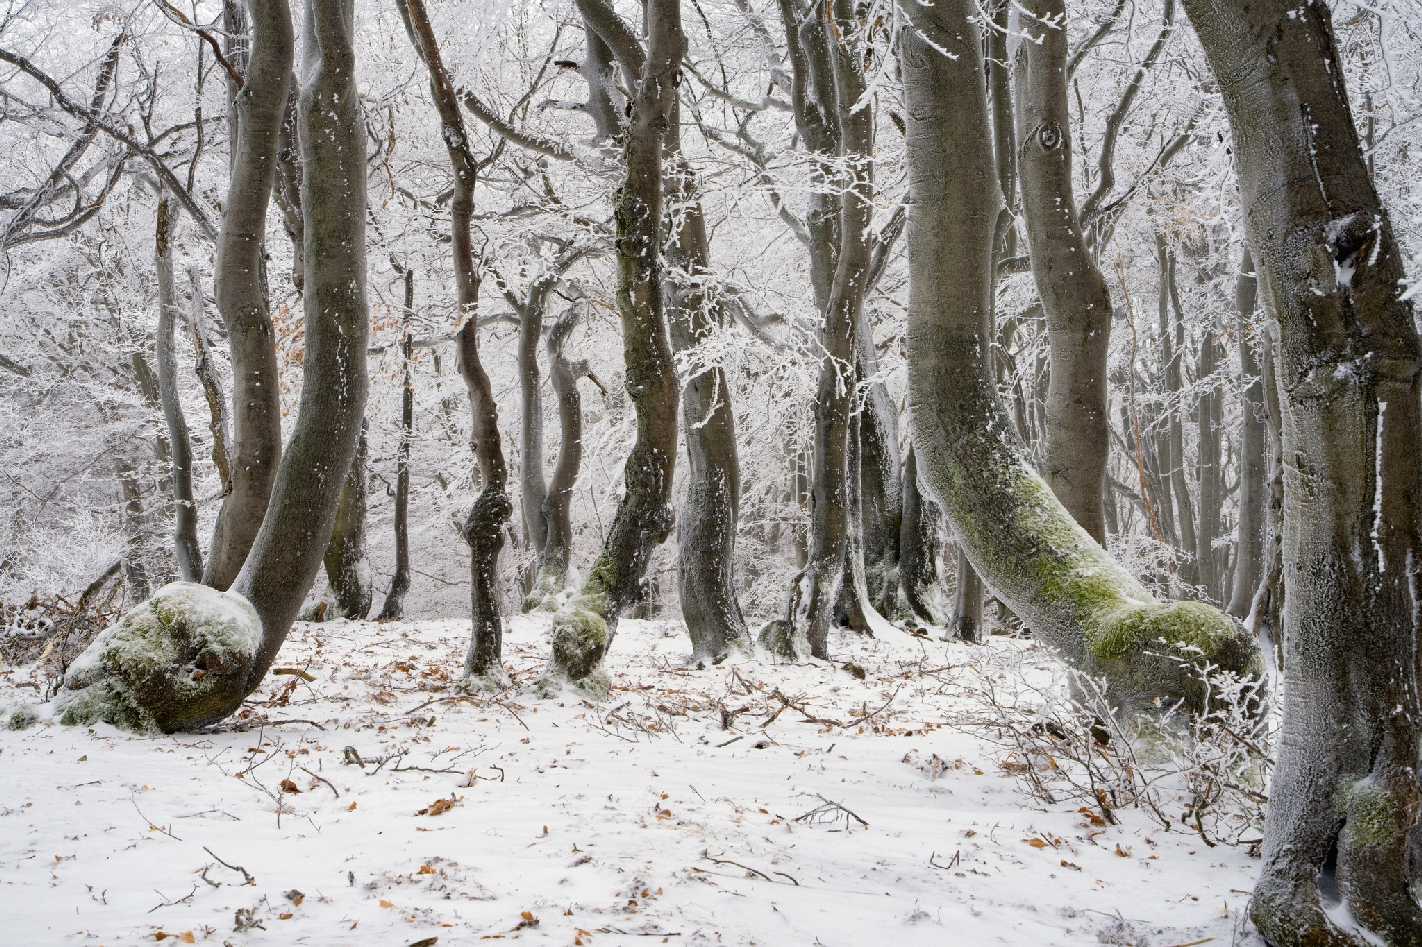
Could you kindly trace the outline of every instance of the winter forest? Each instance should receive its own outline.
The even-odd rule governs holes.
[[[0,944],[682,944],[1414,947],[1422,944],[1422,353],[1414,302],[1422,286],[1422,6],[1403,0],[0,0],[0,905]]]

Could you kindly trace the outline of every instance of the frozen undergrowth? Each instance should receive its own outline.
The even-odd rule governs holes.
[[[455,686],[467,635],[466,622],[298,624],[268,682],[239,719],[201,736],[134,737],[102,724],[91,729],[45,724],[0,737],[0,902],[26,906],[6,919],[5,940],[28,944],[147,942],[159,932],[210,944],[469,944],[491,935],[532,944],[1009,944],[1038,945],[1231,943],[1256,867],[1242,848],[1207,848],[1196,835],[1164,831],[1147,812],[1126,808],[1104,827],[1077,803],[1050,805],[1030,796],[1012,753],[958,724],[982,714],[981,676],[1029,674],[1045,687],[1059,672],[1033,647],[998,639],[985,649],[888,633],[876,639],[836,635],[830,645],[843,664],[774,665],[739,658],[709,670],[685,670],[686,634],[672,623],[623,621],[609,663],[614,691],[605,704],[533,696],[546,652],[547,615],[513,620],[506,645],[515,685],[503,695],[465,695]],[[31,694],[28,668],[0,676],[0,704]]]

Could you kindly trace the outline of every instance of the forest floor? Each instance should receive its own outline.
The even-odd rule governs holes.
[[[983,648],[894,634],[835,637],[838,662],[785,666],[742,659],[704,671],[684,668],[685,633],[669,622],[624,621],[609,661],[614,690],[605,704],[534,695],[546,648],[546,618],[519,617],[505,638],[515,686],[497,697],[463,697],[452,687],[467,637],[467,622],[298,624],[278,663],[303,673],[272,676],[239,719],[198,736],[137,737],[108,728],[67,728],[43,721],[21,732],[0,731],[0,944],[142,944],[463,945],[495,940],[540,944],[991,945],[1224,945],[1241,942],[1237,930],[1257,866],[1241,848],[1208,847],[1194,834],[1165,830],[1139,810],[1119,810],[1120,825],[1105,825],[1071,804],[1043,805],[1022,789],[1019,766],[967,722],[990,712],[960,682],[984,673],[1053,676],[1048,660],[1030,644],[1001,638]],[[0,673],[0,705],[33,693],[23,667]]]

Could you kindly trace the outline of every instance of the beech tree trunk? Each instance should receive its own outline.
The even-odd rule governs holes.
[[[1158,640],[1197,647],[1218,666],[1243,671],[1256,667],[1252,642],[1230,618],[1200,603],[1159,603],[1077,524],[1034,469],[996,395],[991,359],[982,330],[992,311],[994,237],[1003,200],[996,176],[974,0],[942,0],[931,7],[902,2],[900,8],[912,26],[899,35],[905,93],[910,192],[908,365],[915,446],[926,479],[945,506],[964,551],[987,586],[1044,641],[1077,666],[1110,679],[1112,696],[1125,710],[1164,696],[1202,703],[1200,684],[1173,660],[1157,655]]]
[[[1416,569],[1422,555],[1419,402],[1422,361],[1412,307],[1400,294],[1403,272],[1399,249],[1363,158],[1347,96],[1328,5],[1322,0],[1185,0],[1222,93],[1233,131],[1234,154],[1251,248],[1280,331],[1278,378],[1283,421],[1284,487],[1284,714],[1266,824],[1262,869],[1250,910],[1257,929],[1274,945],[1422,945],[1417,876],[1409,872],[1409,844],[1417,846],[1422,792],[1417,776],[1421,707],[1418,692],[1419,599]]]
[[[651,0],[646,4],[647,44],[644,66],[631,99],[624,148],[626,178],[615,199],[618,271],[617,301],[623,329],[625,383],[637,417],[636,439],[624,468],[625,492],[596,563],[577,595],[554,617],[550,681],[571,681],[595,693],[606,693],[607,681],[601,665],[612,639],[619,615],[636,600],[653,550],[669,535],[673,521],[670,505],[676,450],[678,390],[664,306],[662,155],[675,104],[685,40],[680,24],[680,0]],[[605,0],[578,0],[578,8],[615,52],[638,42]]]
[[[587,373],[586,362],[569,362],[564,353],[564,347],[577,322],[576,309],[570,309],[549,330],[545,344],[548,356],[550,383],[555,393],[560,434],[560,446],[542,509],[547,535],[541,554],[541,570],[537,586],[544,596],[555,595],[563,590],[570,562],[573,537],[571,511],[572,498],[581,464],[583,423],[581,397],[577,387],[578,379]]]
[[[363,422],[356,451],[340,495],[331,538],[323,558],[327,578],[340,616],[360,621],[368,615],[373,601],[373,588],[366,550],[365,531],[368,502],[367,493],[367,425]]]
[[[920,489],[916,455],[910,441],[906,455],[902,483],[903,497],[901,526],[899,575],[901,612],[920,623],[934,625],[940,624],[942,620],[934,597],[938,578],[938,529],[932,500]]]
[[[413,338],[410,325],[415,299],[414,269],[406,267],[404,274],[403,332],[401,346],[402,368],[401,431],[397,449],[397,468],[393,523],[395,543],[395,566],[390,586],[377,621],[399,620],[403,615],[403,602],[411,584],[411,568],[408,529],[408,519],[410,484],[410,456],[414,430]]]
[[[483,487],[467,517],[462,531],[471,551],[472,642],[464,664],[467,676],[490,686],[500,686],[508,680],[502,665],[502,618],[497,585],[497,560],[504,543],[504,526],[513,511],[507,492],[507,472],[498,425],[498,415],[490,381],[480,359],[477,336],[479,271],[473,244],[472,222],[478,166],[473,157],[454,85],[445,67],[422,0],[396,0],[412,44],[428,70],[432,100],[441,121],[442,133],[454,175],[454,189],[451,203],[452,251],[460,326],[456,338],[457,367],[464,382],[473,418],[471,439]]]
[[[1213,600],[1223,600],[1224,550],[1217,549],[1215,544],[1221,533],[1221,510],[1224,490],[1222,466],[1222,393],[1216,384],[1206,389],[1197,406],[1197,481],[1199,485],[1199,520],[1196,532],[1197,540],[1195,559],[1198,565],[1201,584]],[[1207,329],[1201,340],[1195,378],[1203,384],[1219,365],[1219,347],[1213,332]]]
[[[739,518],[741,483],[731,391],[724,369],[718,365],[700,370],[687,379],[680,395],[688,463],[687,492],[677,513],[678,585],[681,609],[692,643],[692,662],[701,664],[721,662],[731,651],[749,652],[751,643],[735,588],[735,552]],[[679,101],[673,107],[665,149],[668,168],[667,197],[679,207],[670,222],[667,258],[686,277],[670,286],[669,328],[674,351],[685,352],[713,336],[724,320],[719,303],[706,292],[704,280],[711,274],[711,249],[693,170],[681,154]]]
[[[332,532],[340,491],[355,454],[368,390],[366,351],[368,332],[365,236],[366,198],[365,133],[354,75],[353,0],[307,0],[299,107],[303,176],[306,344],[301,401],[291,437],[278,470],[266,516],[233,588],[255,607],[263,628],[262,644],[247,681],[255,689],[271,665],[317,573]],[[274,0],[270,14],[277,19],[288,16],[283,0]],[[253,65],[260,55],[260,37]]]
[[[1097,544],[1106,541],[1103,496],[1109,447],[1109,413],[1106,370],[1113,310],[1107,284],[1085,242],[1078,218],[1072,178],[1072,139],[1068,106],[1068,52],[1066,0],[1027,0],[1012,7],[1009,33],[1014,39],[1011,55],[1014,72],[1016,141],[1020,143],[1020,191],[1034,278],[1045,310],[1050,347],[1043,468],[1048,485]]]
[[[1246,619],[1263,571],[1265,536],[1265,498],[1267,493],[1269,456],[1264,388],[1259,347],[1255,339],[1255,315],[1258,287],[1251,255],[1246,244],[1241,260],[1235,288],[1240,372],[1245,384],[1241,397],[1241,419],[1238,457],[1239,497],[1235,549],[1235,565],[1227,611],[1236,618]]]
[[[294,35],[286,0],[248,0],[252,39],[246,82],[235,101],[236,121],[230,183],[218,242],[215,268],[217,305],[228,330],[233,377],[233,433],[232,486],[221,507],[202,581],[222,590],[230,585],[247,557],[267,509],[281,453],[281,418],[276,350],[263,270],[266,217],[272,191],[293,61]]]
[[[178,317],[178,307],[172,250],[173,229],[175,224],[166,192],[160,192],[157,205],[155,237],[155,264],[159,310],[155,359],[160,401],[167,428],[174,506],[174,551],[179,579],[191,582],[199,581],[203,571],[202,553],[197,534],[197,516],[192,477],[192,445],[178,386],[175,346],[175,329]]]

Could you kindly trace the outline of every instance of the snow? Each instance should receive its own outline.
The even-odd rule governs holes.
[[[980,711],[953,685],[969,666],[1025,666],[1045,682],[1054,673],[1044,654],[1021,642],[996,639],[986,648],[930,641],[891,631],[876,638],[836,634],[832,652],[864,670],[864,680],[834,664],[779,665],[747,658],[706,670],[685,669],[685,630],[671,623],[623,620],[609,663],[614,689],[607,704],[532,696],[546,653],[547,616],[513,618],[505,644],[515,688],[497,697],[461,695],[452,685],[466,642],[467,622],[298,624],[277,663],[314,676],[273,675],[238,719],[202,736],[135,737],[102,724],[89,730],[42,723],[0,738],[0,902],[25,908],[7,912],[4,941],[29,945],[147,943],[159,933],[209,944],[468,944],[492,936],[530,944],[1040,944],[1231,942],[1257,867],[1241,849],[1204,847],[1195,836],[1165,833],[1136,810],[1119,810],[1120,826],[1093,827],[1072,806],[1043,807],[1024,793],[995,748],[951,722]],[[0,705],[27,696],[28,668],[0,672]],[[869,825],[839,811],[796,821],[824,803],[837,801]],[[822,721],[778,704],[775,688]]]

